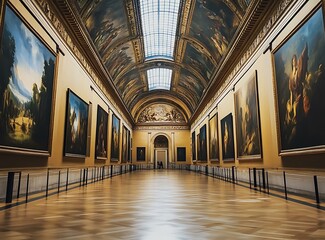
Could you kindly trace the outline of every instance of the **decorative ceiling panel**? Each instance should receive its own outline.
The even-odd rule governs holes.
[[[98,51],[101,56],[109,49],[109,47],[119,40],[130,36],[128,25],[128,18],[126,13],[126,9],[125,2],[118,0],[113,1],[101,0],[95,6],[90,4],[90,9],[85,10],[88,15],[85,19],[85,24],[88,31]]]

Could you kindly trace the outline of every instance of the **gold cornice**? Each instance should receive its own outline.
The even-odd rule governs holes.
[[[259,28],[255,29],[259,17],[266,18],[265,13],[262,17],[263,10],[259,9],[250,10],[251,14],[250,19],[244,28],[241,28],[241,33],[242,35],[246,33],[246,38],[238,37],[237,45],[233,44],[233,48],[239,48],[238,44],[242,45],[244,40],[247,47],[242,47],[242,51],[237,51],[238,56],[236,59],[236,61],[224,61],[222,66],[219,71],[214,78],[214,85],[210,84],[209,91],[211,92],[205,94],[198,107],[192,116],[190,122],[195,125],[207,112],[218,98],[222,94],[239,71],[246,63],[261,43],[272,28],[277,22],[291,3],[296,0],[282,0],[273,11],[271,11],[267,19],[268,20],[264,20],[264,24]],[[254,3],[258,2],[263,5],[267,5],[268,1],[266,0],[257,0],[250,5],[250,6],[258,8],[258,4]],[[227,63],[232,67],[230,72],[228,74],[222,73],[223,68]],[[228,54],[228,60],[234,55],[234,50],[232,50],[232,54]],[[252,41],[248,41],[252,37],[255,39]],[[218,79],[218,86],[216,86],[216,79]],[[208,94],[212,97],[207,98]],[[242,54],[238,54],[239,52],[243,52]],[[252,13],[256,13],[255,15]]]
[[[88,38],[85,36],[85,32],[82,27],[81,20],[76,17],[77,16],[74,12],[73,8],[67,0],[59,0],[55,1],[55,6],[51,1],[50,3],[46,0],[32,0],[34,3],[42,12],[47,18],[74,55],[91,77],[100,90],[104,93],[108,100],[120,113],[125,120],[134,125],[134,121],[129,112],[128,112],[117,91],[110,79],[109,75],[104,68]],[[70,25],[67,27],[62,24],[61,19],[62,17]],[[117,103],[112,97],[112,93],[121,102]],[[81,51],[84,49],[89,49],[88,53]]]
[[[188,126],[136,126],[135,125],[134,130],[188,130],[191,128]]]
[[[137,36],[137,29],[135,13],[134,8],[133,1],[131,0],[127,0],[124,2],[126,2],[125,6],[126,6],[128,21],[129,25],[129,29],[131,33],[132,36]]]

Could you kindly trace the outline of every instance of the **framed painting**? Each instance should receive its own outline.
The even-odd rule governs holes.
[[[114,161],[119,161],[119,150],[120,132],[120,119],[115,116],[117,115],[113,114],[112,117],[112,132],[111,149],[111,160]]]
[[[1,15],[5,14],[1,25],[2,31],[0,58],[0,146],[2,151],[23,152],[29,152],[34,154],[49,155],[51,146],[52,127],[54,103],[55,69],[56,56],[20,16],[8,5],[4,5],[4,1],[1,1]]]
[[[199,160],[203,162],[207,161],[207,137],[206,128],[206,124],[204,125],[200,128],[200,158]]]
[[[196,131],[192,132],[192,159],[193,161],[196,160],[196,143],[195,136],[195,132]]]
[[[230,161],[234,160],[235,157],[234,152],[234,144],[233,125],[233,118],[231,113],[229,114],[221,120],[221,125],[222,147],[222,151],[223,161]]]
[[[177,147],[177,161],[186,161],[186,148],[184,147]]]
[[[130,162],[131,162],[131,134],[130,130],[128,130],[127,137],[127,161]]]
[[[97,115],[96,134],[96,139],[95,154],[95,158],[98,159],[107,159],[107,141],[108,121],[108,113],[98,105],[97,111]]]
[[[146,155],[145,151],[145,147],[137,147],[137,161],[145,161],[145,155]]]
[[[128,129],[124,126],[123,125],[122,134],[122,163],[126,163],[128,161],[127,157],[128,159],[128,141],[127,136],[128,138]]]
[[[200,141],[200,134],[197,134],[196,140],[197,144],[197,160],[201,160],[202,156],[201,158],[201,148],[200,144],[201,146]]]
[[[210,161],[219,161],[219,147],[218,134],[217,115],[216,113],[209,121],[209,157]]]
[[[319,152],[323,152],[325,144],[325,76],[324,72],[325,60],[325,39],[323,10],[320,3],[289,35],[273,52],[273,61],[276,98],[277,119],[278,123],[279,150],[280,155],[284,155]]]
[[[255,74],[249,78],[247,82],[237,90],[234,95],[235,101],[235,113],[236,131],[237,151],[237,155],[238,159],[245,159],[260,158],[262,157],[260,132],[259,115],[258,93],[257,84],[257,73],[255,70]]]
[[[68,89],[67,96],[66,114],[65,127],[65,135],[64,154],[65,156],[80,157],[86,157],[87,143],[88,109],[88,104],[84,101],[78,96],[70,89]]]

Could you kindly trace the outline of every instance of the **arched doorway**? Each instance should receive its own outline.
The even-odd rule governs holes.
[[[162,168],[168,168],[168,141],[167,137],[162,135],[159,135],[155,138],[154,143],[154,166],[155,168],[159,168],[158,162],[162,163]]]

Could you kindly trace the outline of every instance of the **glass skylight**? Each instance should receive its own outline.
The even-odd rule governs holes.
[[[151,90],[163,89],[164,90],[170,90],[171,80],[172,75],[172,71],[171,69],[161,68],[152,68],[154,69],[147,70],[147,75],[149,92]]]
[[[178,15],[179,10],[180,0],[140,0],[140,6],[142,26],[144,41],[145,59],[162,58],[173,60],[173,56]]]

